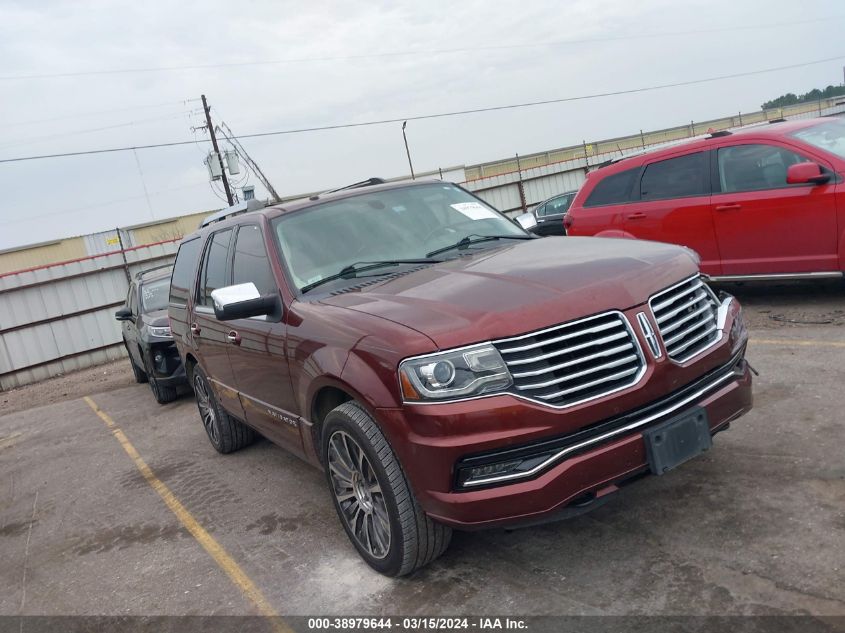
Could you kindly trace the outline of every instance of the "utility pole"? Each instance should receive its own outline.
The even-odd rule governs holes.
[[[408,121],[404,121],[402,127],[402,132],[410,169],[412,180],[415,180],[415,177],[413,168],[407,139],[405,129]]]
[[[250,168],[252,168],[256,175],[270,194],[276,203],[281,202],[281,198],[267,178],[261,170],[258,165],[246,151],[243,146],[226,123],[221,120],[220,130],[223,135],[236,149]]]
[[[219,162],[222,176],[222,180],[227,199],[229,206],[233,205],[234,201],[228,180],[226,170],[223,161],[222,153],[220,153],[214,128],[211,121],[210,112],[204,93],[201,97],[207,125],[207,129],[210,135],[213,149],[217,155]]]

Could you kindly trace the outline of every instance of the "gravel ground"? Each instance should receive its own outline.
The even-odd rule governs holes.
[[[27,385],[7,391],[0,392],[0,414],[4,415],[29,409],[35,406],[47,405],[80,398],[84,396],[110,391],[135,384],[130,366],[126,358],[108,363],[88,368],[57,377],[38,383]]]
[[[737,297],[742,304],[750,327],[757,329],[790,329],[817,326],[845,326],[845,285],[841,281],[827,282],[756,283],[752,285],[738,284],[722,284],[717,287]]]

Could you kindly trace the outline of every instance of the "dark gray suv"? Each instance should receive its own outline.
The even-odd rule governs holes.
[[[142,271],[131,281],[125,305],[115,313],[115,319],[122,322],[122,338],[128,353],[136,383],[148,382],[157,401],[161,404],[172,402],[178,395],[177,386],[187,385],[185,370],[173,341],[167,313],[169,289],[172,265],[165,265]]]

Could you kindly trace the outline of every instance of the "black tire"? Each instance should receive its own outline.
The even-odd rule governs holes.
[[[339,519],[351,541],[362,557],[372,568],[383,574],[396,577],[412,573],[439,557],[449,546],[452,529],[434,521],[425,514],[414,497],[400,464],[377,424],[361,406],[354,402],[345,402],[334,409],[326,416],[322,436],[322,452],[328,484]],[[356,485],[354,473],[346,467],[342,451],[344,446],[351,463],[355,464],[354,449],[346,443],[353,441],[366,458],[361,462],[360,452],[356,459],[359,469]],[[385,513],[389,524],[389,531],[385,530]],[[347,486],[344,473],[350,473]],[[384,534],[389,534],[388,542],[384,543]],[[366,491],[356,492],[356,486]],[[371,544],[366,543],[371,534]]]
[[[148,380],[148,376],[146,372],[138,367],[133,359],[128,347],[126,349],[133,373],[134,378],[136,383],[146,383]]]
[[[204,371],[196,364],[192,371],[192,382],[201,419],[212,446],[219,452],[223,454],[231,453],[247,446],[255,441],[257,434],[249,427],[227,413],[219,404]]]
[[[178,395],[177,389],[175,387],[167,385],[163,385],[153,376],[149,376],[149,382],[155,398],[159,404],[167,404],[172,402],[177,399]]]
[[[175,387],[161,384],[150,369],[145,360],[146,376],[155,399],[160,404],[167,404],[177,399],[178,395],[177,391]]]

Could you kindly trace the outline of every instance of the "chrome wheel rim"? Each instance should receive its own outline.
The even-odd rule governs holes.
[[[332,491],[339,507],[345,524],[359,545],[376,559],[383,559],[389,553],[391,538],[390,523],[385,498],[376,474],[363,450],[353,437],[343,431],[335,431],[330,437],[328,445],[328,465],[332,486]]]
[[[198,408],[203,425],[211,441],[216,445],[218,441],[216,420],[214,409],[206,383],[198,374],[194,379],[194,384]]]

